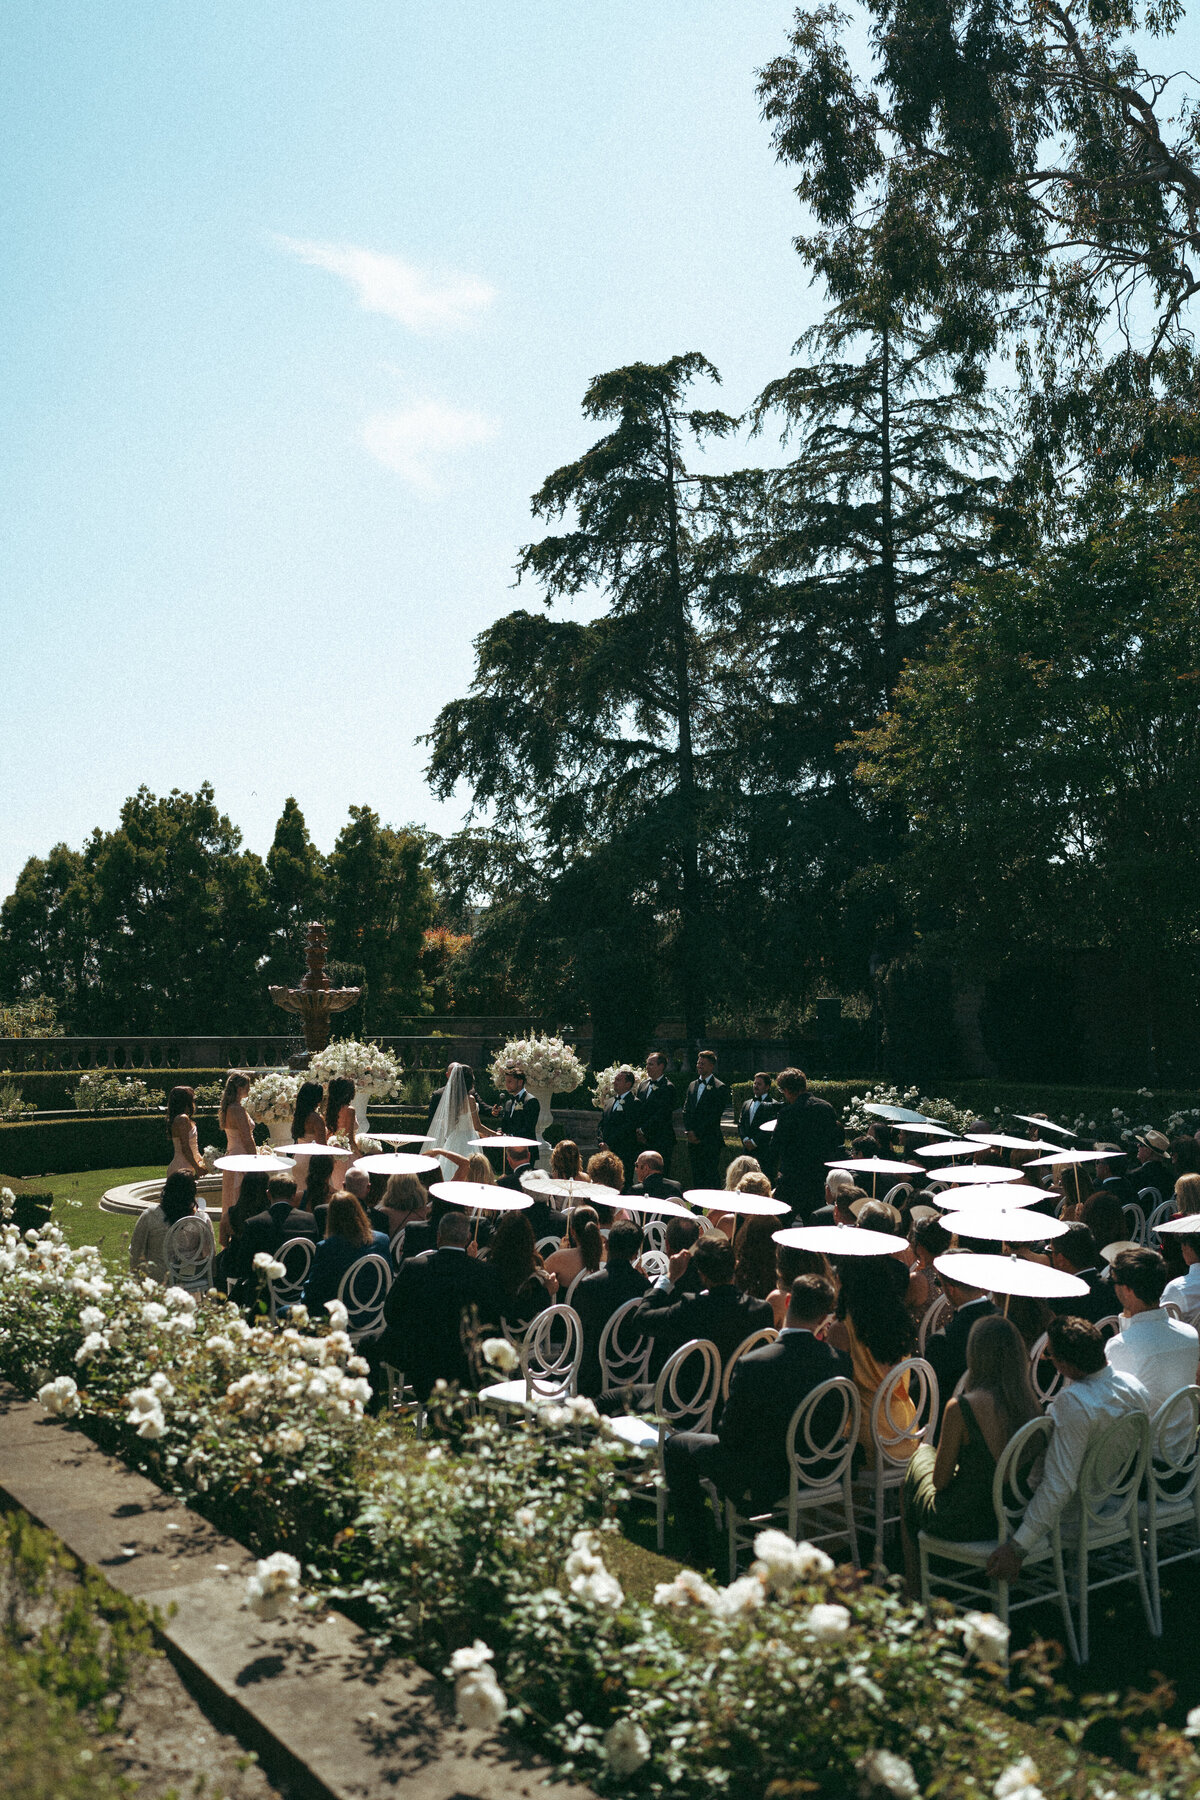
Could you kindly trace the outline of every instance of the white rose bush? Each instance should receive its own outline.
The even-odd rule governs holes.
[[[317,1319],[296,1308],[281,1325],[252,1324],[216,1293],[198,1297],[106,1268],[96,1248],[72,1248],[53,1224],[25,1233],[0,1222],[0,1374],[39,1401],[48,1427],[80,1429],[247,1544],[258,1560],[245,1588],[246,1628],[280,1630],[302,1605],[340,1602],[365,1626],[378,1652],[412,1655],[453,1682],[457,1719],[473,1731],[513,1731],[601,1794],[751,1800],[800,1780],[816,1796],[980,1796],[1062,1791],[1061,1771],[1083,1754],[1060,1739],[1056,1783],[1029,1773],[1028,1746],[1006,1715],[1007,1632],[993,1616],[926,1612],[779,1530],[758,1532],[749,1571],[724,1586],[686,1568],[648,1590],[631,1573],[619,1524],[629,1454],[585,1400],[544,1407],[521,1425],[478,1415],[451,1388],[435,1388],[422,1441],[391,1416],[370,1417],[371,1388],[336,1301]],[[1173,1733],[1137,1793],[1172,1800],[1194,1792],[1200,1768],[1187,1737]],[[1014,1688],[1054,1695],[1049,1663],[1027,1654]]]
[[[497,1089],[503,1094],[505,1070],[513,1064],[524,1070],[527,1087],[531,1090],[540,1088],[562,1093],[574,1092],[585,1081],[586,1069],[573,1047],[560,1038],[540,1033],[509,1040],[496,1052],[489,1067],[489,1073]]]

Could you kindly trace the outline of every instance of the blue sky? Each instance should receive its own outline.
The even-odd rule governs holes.
[[[251,846],[265,852],[285,795],[296,793],[318,843],[328,849],[352,802],[373,804],[387,820],[453,828],[463,809],[433,802],[414,739],[470,680],[472,635],[513,604],[512,562],[532,528],[529,494],[592,436],[578,408],[588,378],[620,363],[700,348],[722,369],[725,405],[737,411],[781,368],[816,304],[789,241],[800,222],[788,172],[776,165],[754,96],[755,69],[784,46],[787,0],[416,4],[403,0],[175,0],[155,7],[131,0],[6,0],[0,23],[3,374],[0,497],[8,672],[0,835],[0,894],[28,856],[115,822],[120,802],[143,781],[156,793],[209,780]]]

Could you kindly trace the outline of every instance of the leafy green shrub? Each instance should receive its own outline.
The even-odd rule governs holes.
[[[0,1038],[36,1038],[64,1036],[64,1027],[58,1022],[56,1001],[46,996],[35,996],[0,1004]]]
[[[23,1113],[32,1109],[29,1103],[24,1101],[19,1081],[9,1079],[0,1082],[0,1118],[19,1116]]]
[[[101,1110],[127,1113],[160,1108],[161,1103],[160,1095],[150,1090],[142,1078],[132,1077],[122,1079],[114,1071],[97,1071],[81,1073],[74,1092],[74,1103],[78,1110]]]

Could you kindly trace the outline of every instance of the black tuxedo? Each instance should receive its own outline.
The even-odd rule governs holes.
[[[688,1144],[694,1185],[699,1188],[717,1188],[720,1184],[720,1167],[723,1138],[722,1120],[730,1099],[730,1088],[714,1076],[705,1085],[697,1078],[688,1087],[684,1108],[684,1129],[696,1134],[698,1142]]]
[[[522,1089],[518,1095],[506,1094],[503,1099],[497,1127],[500,1134],[533,1139],[537,1137],[537,1126],[540,1113],[539,1102]]]
[[[384,1305],[385,1330],[376,1350],[379,1358],[404,1371],[420,1400],[427,1400],[438,1378],[468,1386],[475,1382],[463,1341],[464,1316],[474,1307],[480,1327],[498,1327],[503,1311],[503,1299],[496,1276],[486,1263],[471,1257],[463,1250],[445,1246],[404,1262],[392,1284]]]
[[[759,1102],[753,1095],[742,1104],[737,1127],[739,1140],[743,1142],[748,1139],[753,1143],[756,1156],[763,1167],[773,1166],[773,1133],[764,1131],[763,1127],[768,1121],[776,1118],[782,1109],[780,1102],[765,1098]]]
[[[244,1273],[251,1272],[254,1254],[265,1252],[274,1256],[283,1244],[293,1238],[302,1237],[317,1240],[317,1223],[312,1213],[296,1208],[288,1201],[277,1201],[263,1212],[253,1216],[247,1221],[242,1234]]]
[[[729,1285],[690,1295],[656,1289],[646,1296],[630,1319],[639,1329],[654,1336],[657,1349],[670,1353],[695,1337],[714,1342],[724,1364],[745,1338],[755,1331],[775,1326],[771,1304],[748,1295]]]
[[[996,1308],[990,1300],[985,1297],[966,1303],[954,1312],[944,1333],[927,1337],[924,1356],[933,1368],[938,1379],[940,1403],[943,1410],[967,1366],[967,1345],[971,1330],[978,1319],[996,1313]]]
[[[828,1162],[844,1150],[844,1133],[832,1105],[806,1092],[800,1098],[781,1107],[772,1138],[776,1196],[805,1218],[823,1204]]]
[[[665,1074],[658,1082],[644,1080],[636,1090],[639,1107],[638,1125],[644,1140],[644,1147],[658,1152],[662,1156],[664,1173],[669,1175],[672,1155],[676,1142],[674,1120],[675,1094]]]
[[[646,1293],[649,1285],[646,1276],[627,1262],[615,1261],[581,1280],[575,1290],[572,1305],[583,1324],[583,1354],[578,1376],[578,1392],[594,1399],[601,1391],[602,1379],[598,1353],[601,1335],[610,1317],[623,1304]]]
[[[1110,1283],[1105,1281],[1099,1270],[1095,1267],[1071,1271],[1079,1278],[1088,1284],[1088,1293],[1082,1296],[1051,1300],[1048,1305],[1055,1314],[1081,1317],[1095,1323],[1120,1310]]]
[[[640,1105],[631,1089],[624,1096],[616,1097],[605,1106],[598,1129],[599,1141],[620,1158],[625,1172],[624,1188],[627,1192],[632,1176],[638,1152],[637,1133],[640,1122]]]
[[[415,1220],[401,1228],[405,1233],[401,1251],[402,1260],[418,1256],[436,1248],[436,1229],[430,1221]],[[370,1215],[372,1227],[385,1233],[390,1240],[397,1234],[391,1227],[386,1213],[381,1209],[373,1209]]]
[[[673,1433],[664,1444],[664,1467],[674,1513],[694,1549],[702,1541],[707,1513],[701,1479],[713,1479],[720,1493],[741,1499],[749,1493],[751,1510],[764,1511],[788,1492],[789,1476],[786,1452],[787,1428],[796,1409],[813,1389],[834,1376],[852,1377],[851,1359],[804,1331],[785,1331],[775,1342],[746,1354],[736,1366],[718,1434],[691,1432]],[[837,1399],[833,1399],[826,1431],[837,1419]],[[820,1440],[825,1423],[819,1416],[814,1423],[814,1437]]]
[[[629,1190],[631,1197],[667,1198],[681,1199],[683,1190],[680,1184],[659,1173],[651,1174],[645,1181],[632,1186]]]

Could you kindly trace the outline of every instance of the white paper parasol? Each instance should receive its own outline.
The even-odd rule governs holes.
[[[234,1154],[221,1157],[215,1160],[214,1167],[223,1171],[242,1173],[261,1173],[288,1172],[295,1166],[291,1161],[277,1155],[268,1155],[260,1156],[245,1154]]]
[[[1078,1134],[1069,1128],[1058,1125],[1047,1119],[1031,1115],[1024,1115],[1014,1114],[1010,1116],[1022,1122],[1028,1123],[1042,1131],[1049,1131],[1061,1134],[1066,1137],[1072,1139],[1076,1138]]]
[[[763,1121],[759,1129],[765,1133],[775,1132],[778,1121],[776,1117],[768,1120]]]
[[[1020,1182],[1022,1172],[997,1165],[952,1165],[942,1169],[932,1169],[927,1172],[929,1180],[950,1184],[1000,1184]]]
[[[602,1203],[610,1204],[635,1215],[642,1216],[695,1217],[693,1213],[673,1197],[633,1196],[616,1196],[614,1190],[605,1190],[614,1194],[614,1199]],[[577,1203],[585,1203],[577,1193]]]
[[[843,1226],[805,1226],[783,1228],[771,1234],[775,1243],[789,1247],[808,1250],[834,1257],[895,1255],[908,1249],[907,1240],[896,1235]]]
[[[978,1154],[985,1147],[976,1140],[966,1139],[952,1139],[948,1142],[938,1141],[928,1145],[918,1146],[913,1153],[926,1157],[935,1157],[947,1155]]]
[[[537,1170],[520,1175],[521,1186],[526,1190],[539,1196],[584,1200],[589,1193],[591,1184],[582,1180],[571,1181],[552,1177]]]
[[[623,1196],[619,1191],[608,1186],[591,1183],[582,1185],[576,1194],[576,1201],[581,1204],[590,1204],[594,1203],[615,1208],[625,1207],[633,1197]],[[661,1201],[654,1203],[656,1207],[662,1207],[665,1203]],[[636,1203],[630,1210],[637,1210]],[[538,1192],[545,1191],[539,1188]]]
[[[693,1206],[703,1211],[713,1211],[752,1216],[777,1215],[789,1212],[791,1208],[783,1201],[762,1195],[718,1189],[685,1190],[684,1199]]]
[[[431,1184],[431,1195],[471,1211],[478,1210],[500,1212],[522,1210],[533,1205],[532,1197],[512,1189],[485,1183],[442,1181]]]
[[[867,1113],[893,1123],[906,1123],[917,1124],[932,1123],[926,1116],[914,1110],[895,1105],[879,1103],[865,1103],[862,1110]]]
[[[972,1208],[977,1205],[1009,1209],[1030,1207],[1048,1198],[1046,1190],[1021,1183],[980,1183],[965,1187],[946,1187],[931,1195],[930,1199],[935,1206],[950,1211]]]
[[[1110,1151],[1082,1150],[1064,1148],[1044,1156],[1030,1160],[1026,1167],[1031,1168],[1064,1164],[1080,1164],[1092,1161],[1114,1161],[1114,1153]]]
[[[1167,1220],[1153,1227],[1157,1234],[1165,1233],[1173,1235],[1193,1235],[1200,1236],[1200,1214],[1184,1214],[1184,1215]]]
[[[1050,1299],[1079,1297],[1088,1294],[1088,1284],[1080,1278],[1061,1272],[1043,1264],[995,1254],[967,1252],[951,1256],[942,1255],[934,1259],[934,1266],[951,1280],[992,1293]]]
[[[494,1134],[469,1140],[469,1147],[479,1149],[495,1148],[500,1149],[531,1149],[540,1146],[540,1140],[523,1137]]]
[[[428,1133],[395,1133],[372,1130],[369,1135],[381,1142],[389,1144],[396,1148],[404,1145],[418,1143],[430,1143],[434,1141],[432,1134]]]
[[[897,1133],[904,1135],[933,1137],[940,1138],[953,1138],[955,1134],[946,1128],[928,1123],[898,1122],[894,1127]]]
[[[1030,1213],[1022,1209],[1008,1210],[988,1205],[943,1215],[940,1221],[944,1229],[958,1236],[1009,1243],[1024,1243],[1041,1242],[1065,1234],[1070,1228],[1067,1222],[1038,1213]]]
[[[440,1170],[441,1165],[437,1157],[399,1153],[380,1153],[359,1158],[353,1166],[370,1174],[390,1175],[419,1174]]]
[[[923,1165],[915,1165],[892,1159],[874,1157],[872,1158],[846,1158],[827,1161],[825,1165],[828,1168],[862,1172],[903,1174],[908,1173],[925,1174]]]
[[[354,1154],[346,1148],[328,1144],[303,1142],[275,1147],[274,1154],[295,1159],[319,1157],[344,1160]]]
[[[1044,1140],[1023,1139],[1003,1134],[985,1134],[967,1133],[968,1138],[983,1145],[1009,1149],[1026,1150],[1044,1149]]]

